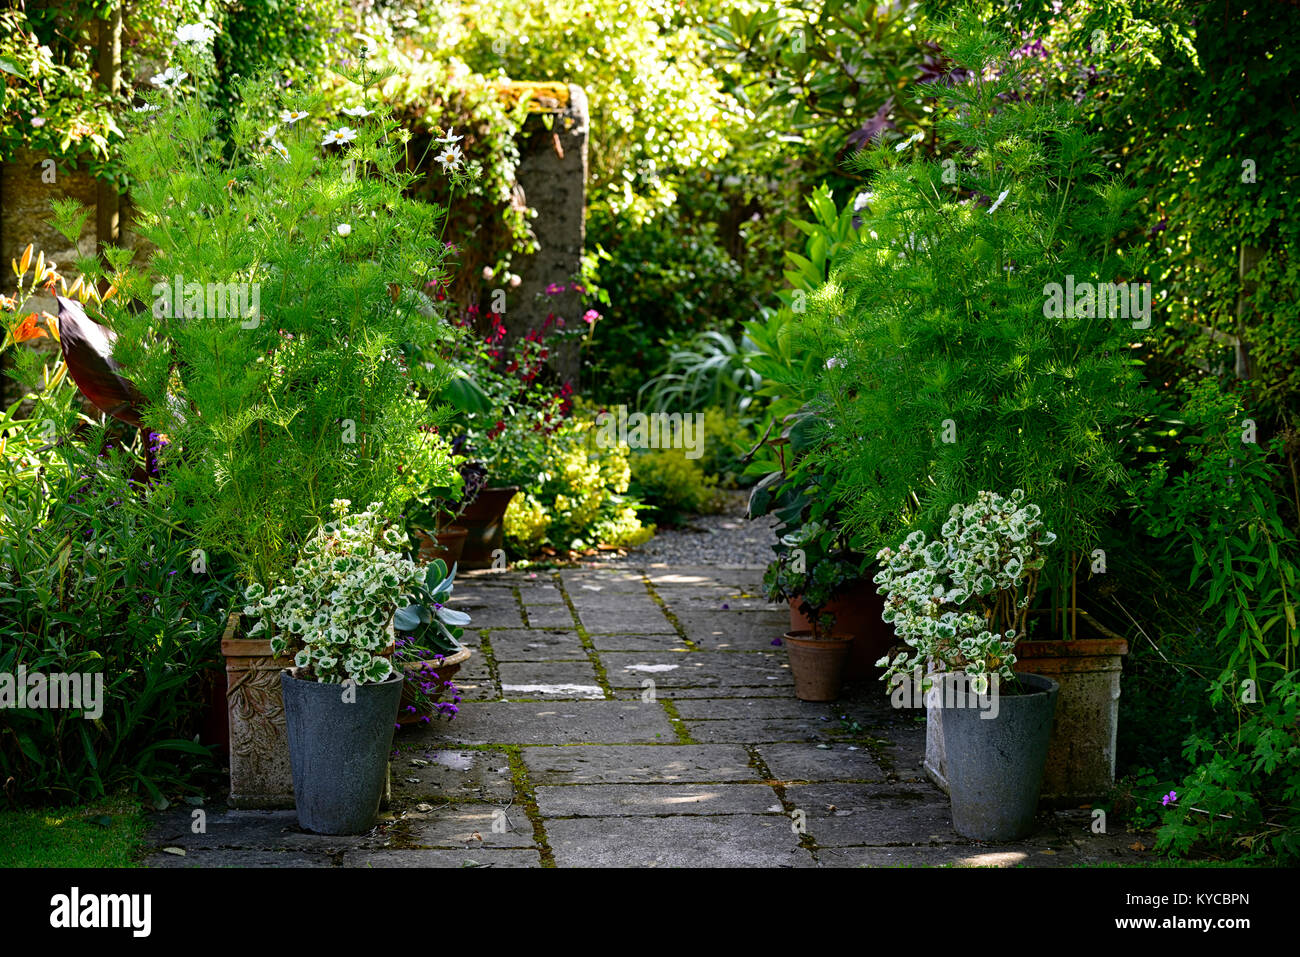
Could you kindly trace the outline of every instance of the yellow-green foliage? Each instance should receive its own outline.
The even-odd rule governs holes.
[[[639,451],[631,459],[631,469],[637,495],[655,508],[657,515],[670,522],[684,515],[716,512],[721,508],[722,498],[718,491],[716,476],[709,475],[701,465],[702,459],[687,459],[684,449],[669,449]]]
[[[711,407],[704,410],[704,439],[701,457],[696,461],[706,474],[715,477],[721,487],[734,487],[743,469],[739,459],[754,445],[755,438],[751,430],[741,422],[740,417],[719,407]]]
[[[525,489],[513,499],[505,517],[506,543],[513,553],[530,554],[548,544],[560,551],[603,543],[624,546],[639,544],[652,536],[655,528],[639,522],[635,501],[626,496],[631,476],[626,447],[600,448],[595,442],[594,417],[589,409],[579,406],[574,415],[547,437],[544,460],[547,464],[536,485]]]

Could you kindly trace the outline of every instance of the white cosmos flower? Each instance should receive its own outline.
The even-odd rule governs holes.
[[[278,140],[272,140],[271,147],[283,160],[288,161],[290,157],[289,152],[282,142]]]
[[[161,89],[174,87],[184,80],[190,75],[186,72],[169,66],[165,71],[150,78],[151,84]]]
[[[309,114],[305,111],[289,110],[281,110],[280,117],[283,122],[291,125],[303,119],[307,118]]]
[[[152,104],[146,104],[132,107],[133,112],[138,113],[143,113],[156,111],[161,109],[160,105]]]
[[[1003,202],[1009,194],[1009,189],[1007,189],[1002,191],[995,202],[987,210],[988,214],[992,214]]]
[[[343,223],[336,226],[336,231],[341,237],[345,237],[349,235],[352,229],[349,223]]]
[[[863,192],[856,196],[854,202],[854,209],[857,213],[869,205],[874,199],[874,193],[870,192]]]
[[[328,131],[323,138],[322,145],[340,144],[350,142],[356,138],[357,131],[346,126],[343,126],[338,129]]]
[[[924,132],[918,132],[896,144],[894,148],[896,152],[901,152],[913,143],[921,141],[924,137]]]
[[[211,41],[215,35],[215,31],[200,23],[180,25],[176,32],[176,41],[183,43],[205,44]]]
[[[371,115],[372,111],[362,106],[350,108],[345,108],[341,111],[343,114],[355,117],[365,117]]]
[[[463,160],[463,158],[460,148],[454,144],[449,144],[435,157],[436,161],[443,166],[444,170],[450,170],[460,166]]]
[[[454,135],[454,129],[449,129],[444,136],[438,139],[437,142],[450,145],[458,142],[463,139],[463,136]]]
[[[274,136],[278,129],[278,124],[272,124],[269,128],[260,132],[260,136],[264,140],[270,139]]]

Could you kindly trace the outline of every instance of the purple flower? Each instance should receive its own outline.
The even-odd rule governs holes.
[[[1163,796],[1162,801],[1162,805],[1167,807],[1168,806],[1177,803],[1177,796],[1176,791],[1171,790],[1167,795]]]
[[[778,637],[773,639],[770,644],[773,646],[778,646],[778,647],[782,645],[782,639]]]

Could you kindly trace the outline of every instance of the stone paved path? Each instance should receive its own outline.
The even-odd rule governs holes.
[[[293,813],[208,809],[207,834],[191,834],[189,807],[159,815],[151,834],[150,866],[295,866],[314,867],[761,866],[768,867],[992,865],[1056,866],[1140,861],[1132,834],[1092,834],[1088,811],[1044,815],[1034,838],[1016,845],[975,845],[952,832],[946,797],[927,782],[920,767],[924,744],[924,714],[891,710],[878,683],[852,688],[835,704],[808,704],[795,699],[784,649],[771,643],[788,627],[788,613],[765,603],[757,591],[762,571],[751,568],[652,566],[477,574],[459,580],[454,605],[472,614],[474,655],[456,679],[463,692],[462,713],[453,722],[398,732],[391,807],[373,832],[353,839],[302,833]]]

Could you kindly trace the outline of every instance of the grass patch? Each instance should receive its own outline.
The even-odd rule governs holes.
[[[146,824],[141,807],[129,798],[103,800],[94,804],[54,809],[44,808],[0,812],[0,868],[45,868],[58,867],[81,868],[109,868],[136,867],[143,847]]]

